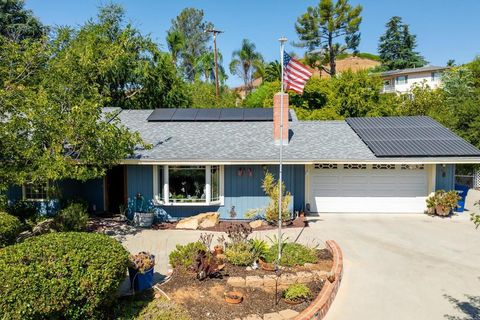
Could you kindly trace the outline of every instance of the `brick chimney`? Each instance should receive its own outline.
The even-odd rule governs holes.
[[[274,95],[273,120],[274,130],[274,140],[275,144],[280,145],[281,138],[280,134],[281,130],[280,126],[281,120],[281,116],[282,100],[283,98],[283,136],[282,134],[283,141],[283,145],[287,145],[289,141],[289,135],[288,137],[289,129],[288,125],[289,123],[289,97],[287,93],[278,93]]]

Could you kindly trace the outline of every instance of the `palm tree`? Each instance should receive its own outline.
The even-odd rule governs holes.
[[[180,32],[176,30],[172,30],[167,33],[166,41],[167,43],[168,48],[171,54],[172,60],[176,65],[178,58],[178,57],[182,49],[184,48],[185,44],[185,39],[184,35]]]
[[[204,53],[197,58],[195,62],[195,66],[194,68],[196,73],[195,76],[197,78],[203,77],[206,82],[210,82],[215,83],[215,69],[214,52],[209,51]],[[219,82],[223,83],[227,77],[224,69],[222,65],[223,58],[221,53],[218,51],[218,60],[219,78]]]
[[[259,63],[263,63],[263,57],[258,51],[257,53],[255,44],[247,39],[243,39],[241,48],[233,52],[232,56],[232,60],[230,64],[230,72],[240,77],[244,82],[247,93],[251,91],[252,87],[252,83],[254,79],[254,75]]]
[[[264,74],[263,79],[263,81],[270,82],[276,81],[280,81],[281,79],[281,66],[278,60],[274,60],[276,61],[271,62],[266,65]]]

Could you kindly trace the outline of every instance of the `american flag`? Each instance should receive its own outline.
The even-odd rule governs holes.
[[[284,52],[284,84],[286,90],[290,89],[302,95],[305,84],[312,75],[312,70],[287,54],[288,53]]]

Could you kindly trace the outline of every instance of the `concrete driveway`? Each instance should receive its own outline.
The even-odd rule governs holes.
[[[465,214],[445,219],[423,215],[353,214],[344,215],[340,214],[323,215],[312,219],[311,228],[284,230],[290,239],[309,244],[321,243],[328,239],[335,239],[344,251],[345,263],[345,275],[338,294],[326,319],[444,319],[467,320],[480,319],[480,233],[469,220],[469,214]],[[201,232],[168,230],[164,231],[147,230],[127,237],[122,241],[131,252],[150,250],[156,254],[158,262],[156,269],[163,274],[167,270],[168,253],[178,244],[197,240]],[[254,237],[264,237],[275,232],[255,232]]]

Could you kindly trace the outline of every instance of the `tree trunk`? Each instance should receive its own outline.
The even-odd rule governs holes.
[[[330,71],[330,75],[331,77],[335,76],[336,72],[336,67],[335,54],[333,44],[333,38],[332,33],[329,33],[328,41],[329,53]]]

